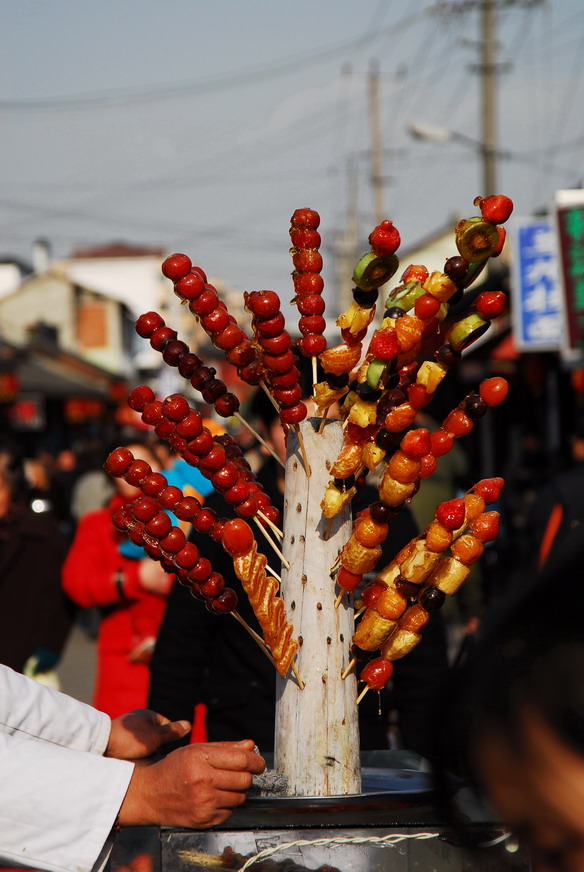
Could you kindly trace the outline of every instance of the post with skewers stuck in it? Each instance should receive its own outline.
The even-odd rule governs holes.
[[[292,430],[288,433],[283,552],[291,567],[282,572],[282,591],[288,616],[301,643],[295,664],[305,686],[302,690],[291,673],[277,679],[275,742],[275,769],[287,776],[289,796],[330,796],[361,793],[361,781],[356,677],[353,673],[343,680],[341,676],[350,658],[349,648],[354,630],[352,596],[347,596],[339,607],[335,609],[336,589],[329,572],[335,564],[340,550],[350,537],[352,522],[350,505],[342,510],[330,525],[322,514],[321,501],[330,477],[330,469],[342,446],[343,436],[341,421],[331,421],[319,432],[320,419],[308,419],[299,425],[313,474],[306,477],[297,436]]]

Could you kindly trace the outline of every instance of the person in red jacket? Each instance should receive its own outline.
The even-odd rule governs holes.
[[[140,491],[120,479],[115,479],[116,493],[106,508],[87,513],[80,519],[73,542],[64,563],[62,577],[64,590],[75,603],[84,608],[99,606],[102,612],[97,641],[97,672],[93,703],[95,707],[115,718],[132,709],[146,707],[149,678],[148,653],[156,637],[164,612],[166,597],[172,585],[173,576],[166,574],[158,563],[144,556],[134,560],[123,554],[121,545],[126,538],[115,529],[111,517],[119,507],[140,495]],[[133,442],[126,445],[136,458],[145,459],[155,471],[160,467],[147,444]]]

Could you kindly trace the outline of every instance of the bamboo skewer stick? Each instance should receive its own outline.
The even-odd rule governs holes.
[[[312,370],[313,384],[317,383],[317,358],[314,354],[311,359],[312,365]]]
[[[254,631],[241,616],[236,610],[229,612],[240,624],[256,642],[271,662],[275,668],[275,662],[271,653],[261,636]]]
[[[310,477],[311,471],[309,462],[304,441],[302,434],[298,425],[296,424],[294,428],[296,432],[303,459],[305,472],[307,477]]]
[[[305,684],[301,678],[299,674],[296,666],[294,662],[293,664],[292,662],[291,669],[297,681],[300,690],[304,690],[305,686]]]
[[[354,619],[356,619],[362,615],[366,610],[367,606],[363,606],[354,613]]]
[[[368,685],[366,685],[357,698],[356,703],[358,706],[368,691],[370,689]]]
[[[268,524],[273,531],[278,537],[279,539],[283,539],[284,534],[261,510],[258,510],[257,514],[264,522]]]
[[[356,657],[353,657],[341,675],[341,679],[344,681],[353,670],[358,662]]]
[[[327,419],[329,410],[330,410],[330,406],[327,406],[325,410],[323,412],[318,430],[318,434],[322,433],[326,424]]]
[[[281,458],[278,456],[274,450],[246,420],[242,417],[238,411],[234,415],[240,423],[248,429],[255,437],[268,451],[272,456],[281,466],[285,468],[285,465]]]
[[[280,558],[284,566],[288,569],[291,567],[288,561],[284,556],[281,551],[278,545],[270,535],[262,524],[254,517],[254,522],[258,527],[266,539],[270,544],[276,553]]]
[[[266,382],[262,379],[259,384],[264,391],[268,397],[270,401],[279,414],[280,408],[278,404],[272,395]]]
[[[338,609],[345,595],[345,591],[341,589],[341,591],[338,595],[335,601],[334,606],[335,609]]]
[[[277,573],[268,565],[266,565],[266,571],[270,573],[278,582],[280,585],[281,583],[281,576]]]

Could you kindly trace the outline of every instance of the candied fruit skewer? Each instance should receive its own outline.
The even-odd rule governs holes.
[[[381,647],[379,656],[386,661],[394,661],[405,656],[421,641],[423,628],[427,624],[431,612],[442,607],[446,596],[456,593],[470,573],[471,566],[479,560],[484,551],[485,543],[497,537],[499,528],[499,513],[492,511],[480,515],[471,521],[467,530],[453,541],[450,549],[452,557],[442,556],[417,597],[417,602],[411,604],[400,618],[392,631]],[[359,679],[367,682],[368,674],[364,668]]]
[[[188,304],[190,310],[197,319],[216,347],[223,351],[228,362],[235,366],[242,381],[254,386],[259,384],[263,375],[258,356],[249,339],[234,317],[228,313],[225,303],[219,299],[216,288],[207,282],[207,277],[203,270],[193,266],[189,256],[179,253],[168,256],[162,265],[162,273],[173,282],[175,294]]]
[[[140,386],[131,391],[128,400],[130,407],[141,412],[142,421],[154,426],[156,434],[169,441],[174,451],[191,465],[199,469],[211,482],[238,514],[250,516],[258,512],[259,493],[264,493],[234,439],[228,435],[214,436],[203,424],[202,414],[191,408],[183,394],[172,394],[163,401],[152,400],[153,392],[147,386]],[[275,522],[280,514],[271,505],[266,494],[261,499],[262,505]]]
[[[367,608],[356,629],[352,643],[363,650],[378,650],[405,609],[408,597],[415,595],[445,550],[462,535],[471,522],[483,513],[486,503],[491,503],[498,499],[504,481],[499,478],[481,480],[470,489],[461,500],[451,500],[439,505],[435,514],[435,520],[420,534],[408,543],[390,563],[382,569],[364,591],[362,599]]]
[[[135,459],[129,449],[119,448],[111,452],[103,466],[113,476],[122,478],[130,484],[143,490],[144,496],[139,498],[130,506],[123,507],[114,514],[114,523],[117,529],[126,533],[133,542],[143,545],[149,557],[159,561],[167,572],[175,573],[180,582],[189,586],[193,595],[204,600],[212,611],[227,612],[236,607],[238,597],[233,590],[225,588],[224,578],[218,573],[214,573],[210,562],[201,556],[197,547],[192,543],[187,542],[184,532],[173,524],[166,510],[171,511],[180,519],[188,521],[200,532],[206,532],[216,538],[220,535],[223,523],[212,510],[202,508],[198,500],[193,497],[185,497],[179,488],[168,485],[166,478],[160,473],[154,473],[148,462]]]
[[[313,383],[317,383],[317,356],[326,349],[327,343],[324,334],[326,323],[324,316],[325,302],[322,293],[324,284],[320,275],[323,263],[319,250],[321,239],[317,229],[320,222],[320,216],[311,208],[296,209],[290,220],[290,235],[292,246],[290,250],[294,267],[292,276],[296,295],[291,303],[297,305],[300,316],[298,326],[302,338],[297,341],[296,345],[301,354],[312,359]]]
[[[297,425],[308,415],[306,406],[302,401],[302,389],[300,372],[296,366],[297,360],[290,335],[285,329],[285,320],[281,310],[280,298],[276,292],[264,290],[245,293],[245,307],[252,315],[253,339],[265,374],[264,379],[271,395],[276,402],[280,418],[284,425]]]
[[[178,369],[179,373],[190,382],[193,387],[200,392],[205,403],[213,405],[217,414],[226,418],[239,412],[240,403],[236,395],[228,391],[227,387],[221,379],[217,378],[215,368],[206,366],[200,357],[193,352],[185,342],[179,339],[176,331],[171,331],[157,312],[147,312],[139,317],[136,323],[136,331],[141,337],[149,339],[151,347],[160,352],[165,363]]]
[[[285,328],[285,321],[280,306],[280,299],[274,291],[255,291],[244,295],[246,308],[253,316],[254,341],[258,348],[261,364],[264,370],[268,395],[272,397],[278,411],[280,420],[284,427],[293,426],[296,431],[303,458],[306,475],[310,477],[310,467],[299,423],[306,418],[308,410],[302,399],[303,394],[300,371],[296,365],[297,358],[292,349],[292,340]]]
[[[450,451],[453,445],[453,440],[467,434],[473,428],[475,420],[484,415],[488,407],[502,403],[507,393],[507,383],[503,378],[484,379],[479,388],[479,392],[470,392],[464,399],[445,419],[441,427],[431,434],[423,427],[408,431],[401,440],[399,448],[388,458],[379,487],[379,504],[398,512],[407,500],[412,498],[422,479],[428,477],[436,467],[438,457]],[[355,529],[341,552],[340,559],[341,566],[353,573],[359,573],[361,560],[365,566],[366,556],[362,554]],[[367,564],[368,568],[361,570],[361,574],[373,568]],[[367,554],[373,559],[373,551]],[[343,587],[342,576],[339,585]]]
[[[388,281],[398,268],[399,261],[395,253],[400,243],[399,232],[388,219],[373,229],[369,237],[371,251],[360,259],[354,268],[353,279],[355,285],[353,292],[353,301],[345,311],[335,320],[341,331],[342,343],[321,353],[319,358],[325,373],[324,381],[315,386],[314,398],[322,417],[326,417],[328,409],[333,402],[340,400],[348,390],[349,374],[358,364],[361,357],[363,340],[374,317],[380,287]]]
[[[273,456],[282,465],[281,460],[255,429],[240,413],[240,403],[236,395],[228,391],[224,382],[216,376],[216,368],[206,366],[199,356],[190,350],[187,344],[178,339],[177,333],[166,326],[165,322],[157,312],[147,312],[140,316],[136,323],[136,331],[141,337],[149,339],[152,347],[161,353],[166,364],[177,367],[180,374],[190,381],[191,386],[201,393],[203,399],[206,403],[214,405],[216,412],[223,417],[235,416]]]
[[[210,535],[217,541],[223,543],[223,534],[227,521],[218,517],[213,510],[201,507],[199,501],[192,497],[184,497],[179,488],[169,485],[161,473],[154,473],[147,462],[135,460],[129,449],[119,448],[110,454],[105,463],[106,470],[111,474],[124,479],[135,486],[146,490],[147,496],[137,499],[131,507],[124,507],[115,514],[114,521],[117,528],[126,533],[138,544],[143,544],[149,556],[162,562],[166,571],[175,572],[179,582],[188,586],[195,597],[204,600],[210,610],[221,613],[234,611],[237,604],[237,594],[231,589],[225,587],[224,579],[219,573],[213,572],[210,562],[202,557],[194,544],[186,542],[183,531],[173,526],[163,507],[171,509],[182,519],[189,520],[198,531]],[[258,636],[237,613],[237,618],[254,638]],[[151,515],[146,523],[139,519]],[[152,507],[144,505],[147,499],[152,503]]]
[[[278,585],[275,579],[266,574],[266,557],[259,553],[252,530],[246,522],[239,519],[234,519],[225,524],[222,534],[222,543],[225,550],[233,559],[234,569],[243,586],[262,629],[265,641],[269,647],[276,664],[277,671],[282,675],[286,674],[299,647],[299,641],[292,638],[293,628],[287,619],[283,599],[277,595]]]

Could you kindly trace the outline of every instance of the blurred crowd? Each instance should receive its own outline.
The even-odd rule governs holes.
[[[111,517],[118,507],[136,498],[140,491],[107,474],[102,465],[113,445],[98,447],[84,457],[66,449],[53,456],[46,452],[24,457],[17,442],[4,437],[0,443],[0,519],[1,605],[0,661],[58,688],[57,668],[73,626],[95,648],[96,670],[92,702],[112,717],[147,704],[173,718],[196,719],[192,738],[230,739],[247,732],[259,735],[265,750],[273,743],[274,674],[247,633],[227,618],[212,615],[140,548],[114,529]],[[546,480],[531,445],[526,445],[525,463],[509,469],[501,503],[501,535],[488,549],[457,596],[449,599],[424,633],[424,643],[398,666],[390,688],[361,706],[361,726],[364,748],[409,747],[424,755],[428,750],[423,730],[439,684],[451,665],[465,656],[488,605],[524,582],[523,568],[538,569],[556,551],[563,536],[581,522],[584,508],[580,478],[584,464],[584,433],[573,435],[571,468]],[[462,495],[477,477],[461,443],[456,442],[409,506],[392,524],[382,559],[386,562],[432,520],[437,503]],[[140,430],[124,429],[116,440],[165,475],[168,481],[226,516],[229,509],[201,473],[173,455],[166,443]],[[282,506],[284,485],[281,468],[246,428],[234,433],[274,505]],[[277,452],[284,452],[281,429],[271,404],[260,390],[246,412],[261,435]],[[238,583],[221,548],[207,537],[186,529],[190,539],[237,590]],[[372,481],[359,496],[361,508],[376,499]],[[255,620],[240,590],[240,611],[252,627]],[[437,424],[425,414],[416,423],[432,430]],[[264,544],[271,566],[280,559]],[[208,418],[206,423],[217,433],[219,424]]]

